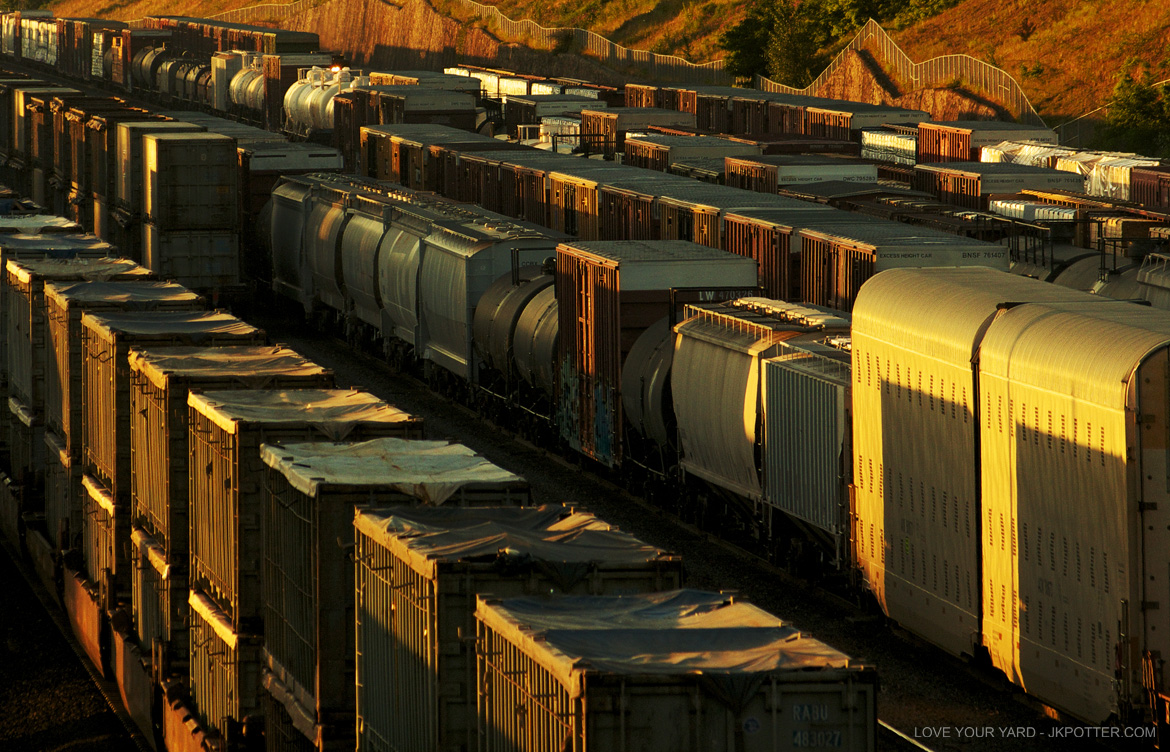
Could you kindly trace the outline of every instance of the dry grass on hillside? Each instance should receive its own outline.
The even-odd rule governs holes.
[[[527,3],[522,0],[503,0],[494,4],[506,16],[515,20],[530,19],[548,28],[585,28],[629,48],[679,56],[698,63],[720,59],[725,55],[716,43],[722,31],[743,19],[746,3],[726,0],[549,0],[536,4]],[[441,3],[442,7],[458,15],[453,3]]]
[[[965,53],[1003,68],[1017,79],[1041,115],[1055,124],[1106,104],[1119,71],[1131,57],[1143,62],[1158,80],[1170,77],[1170,4],[1156,0],[968,0],[934,18],[893,34],[911,58],[920,62],[939,55]],[[501,0],[496,7],[514,19],[529,17],[546,26],[582,26],[628,47],[682,56],[699,63],[723,57],[717,43],[720,32],[740,21],[747,5],[719,0],[598,0],[549,0],[535,5],[518,0]]]
[[[209,17],[225,11],[263,3],[267,0],[252,1],[248,0],[184,0],[181,5],[171,0],[62,0],[49,6],[55,15],[61,17],[94,17],[114,20],[129,21],[153,15],[186,15],[196,17]]]
[[[1170,76],[1170,4],[1156,0],[1133,0],[1124,3],[1099,0],[968,0],[960,5],[928,21],[894,35],[912,59],[921,60],[942,54],[966,53],[999,66],[1015,76],[1041,115],[1053,124],[1077,116],[1108,102],[1119,70],[1133,57],[1147,64],[1157,81]]]
[[[1041,114],[1053,124],[1106,104],[1119,71],[1132,57],[1146,64],[1157,79],[1170,78],[1170,3],[1154,0],[968,0],[930,20],[894,34],[911,58],[919,62],[942,54],[965,53],[999,66],[1015,76]],[[534,4],[520,0],[501,0],[496,5],[506,15],[517,20],[530,18],[547,27],[584,27],[630,48],[678,55],[695,62],[707,62],[724,56],[716,43],[721,32],[742,20],[747,3],[721,0],[550,0]],[[168,0],[63,0],[52,6],[56,15],[93,16],[130,20],[153,14],[180,12],[187,15],[208,16],[228,9],[256,4],[257,0],[187,0],[180,11]],[[450,0],[431,0],[437,9],[456,18],[469,19],[469,15]]]

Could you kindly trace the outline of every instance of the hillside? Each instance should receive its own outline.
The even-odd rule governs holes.
[[[1040,0],[1031,2],[994,0],[968,0],[930,20],[892,35],[915,61],[945,54],[966,53],[997,65],[1016,77],[1038,111],[1053,125],[1102,105],[1108,101],[1118,74],[1131,58],[1144,62],[1156,80],[1170,78],[1170,4],[1153,0],[1118,0],[1106,3],[1099,0]]]
[[[921,61],[938,55],[965,53],[1000,66],[1016,78],[1050,125],[1066,120],[1106,103],[1118,73],[1131,57],[1145,62],[1157,80],[1170,77],[1170,5],[1152,0],[1118,0],[1106,6],[1099,0],[967,0],[936,17],[892,34],[913,60]],[[535,53],[497,39],[482,22],[471,20],[466,10],[452,0],[328,0],[289,25],[321,33],[323,43],[333,49],[348,49],[360,65],[450,64],[463,61],[544,73],[616,80],[615,74],[573,56]],[[721,58],[716,42],[720,33],[743,18],[746,4],[729,0],[554,0],[534,4],[521,0],[501,0],[497,7],[515,19],[530,17],[545,26],[582,26],[627,47],[677,55],[699,62]],[[59,15],[108,17],[129,20],[156,13],[174,13],[174,5],[163,0],[63,0],[49,6]],[[901,92],[892,97],[875,95],[871,81],[856,86],[846,77],[821,93],[877,101],[899,99],[914,92]],[[183,6],[183,14],[203,16],[253,4],[251,0],[191,0]],[[918,93],[920,99],[945,101],[949,95],[935,91]],[[964,110],[961,103],[941,108],[947,112]]]

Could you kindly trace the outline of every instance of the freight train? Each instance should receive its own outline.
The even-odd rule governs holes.
[[[628,475],[665,478],[675,512],[794,562],[856,572],[892,618],[957,655],[989,653],[994,665],[1046,703],[1091,722],[1138,718],[1148,697],[1162,698],[1158,624],[1130,610],[1147,578],[1127,572],[1157,551],[1144,544],[1120,489],[1109,541],[1083,525],[1074,537],[1060,525],[1041,492],[1033,508],[1013,507],[1013,515],[1040,527],[1028,530],[987,516],[1016,496],[984,483],[982,496],[972,472],[997,473],[1019,448],[987,424],[996,409],[978,389],[990,384],[929,367],[962,329],[946,329],[976,292],[983,297],[953,348],[967,361],[996,330],[997,313],[1032,300],[1038,316],[1067,309],[1154,345],[1170,326],[1169,314],[982,267],[891,270],[861,285],[853,315],[880,321],[859,330],[846,313],[812,305],[743,296],[757,269],[735,255],[686,257],[666,241],[561,241],[553,264],[524,266],[524,256],[485,236],[454,251],[416,194],[385,194],[347,177],[293,177],[276,189],[272,216],[274,269],[299,270],[297,285],[275,272],[276,285],[306,304],[304,279],[323,292],[307,296],[342,322],[361,309],[379,345],[422,362],[435,384],[463,383],[463,390],[504,401],[491,414],[536,417],[569,448]],[[1032,401],[1014,407],[1027,440],[1091,463],[1077,471],[1086,490],[1123,481],[1125,457],[1096,435],[1110,424],[1044,407],[1060,431],[1080,431],[1076,440],[1036,425]],[[1093,589],[1074,616],[1051,586],[1034,595],[1029,572],[1040,565]],[[494,228],[540,253],[529,229],[499,217]],[[1048,374],[1075,395],[1080,373],[1073,365]],[[1060,498],[1096,509],[1097,490],[1082,497],[1069,489]],[[476,280],[471,271],[506,265],[510,255],[517,266]],[[888,351],[858,350],[859,331]],[[1013,654],[1002,625],[1038,630],[1017,633]],[[929,331],[929,313],[905,305],[910,298],[937,309]],[[883,449],[908,469],[871,457]],[[861,378],[876,394],[858,403]],[[1020,595],[999,592],[1004,575]],[[1023,656],[1030,644],[1048,660]],[[559,238],[544,240],[545,254]]]
[[[383,182],[328,174],[281,179],[259,221],[269,256],[252,267],[279,295],[404,369],[418,368],[434,385],[605,466],[691,520],[721,521],[734,540],[806,570],[851,573],[907,628],[957,654],[987,653],[997,667],[1046,703],[1091,722],[1160,716],[1165,703],[1154,600],[1138,592],[1151,547],[1130,528],[1110,527],[1108,541],[1024,527],[1023,519],[1050,514],[1039,498],[1007,515],[1000,553],[987,548],[1008,481],[972,476],[1020,448],[997,443],[990,425],[993,371],[970,383],[929,365],[936,345],[959,338],[969,357],[999,335],[998,317],[1066,315],[1110,322],[1112,339],[1137,338],[1154,348],[1161,315],[1007,275],[1007,249],[770,195],[715,187],[632,167],[526,150],[461,130],[374,116],[367,98],[363,115],[347,119],[353,164]],[[255,601],[245,610],[214,560],[200,563],[204,600],[189,601],[202,623],[198,654],[175,613],[167,513],[143,511],[133,545],[139,565],[118,561],[128,547],[111,543],[122,509],[114,470],[82,472],[83,464],[63,438],[44,442],[60,467],[44,479],[49,499],[88,499],[86,511],[58,500],[56,521],[30,549],[50,574],[56,552],[89,550],[65,596],[79,604],[87,581],[91,623],[120,603],[145,603],[151,591],[160,596],[154,623],[135,611],[159,684],[174,671],[219,671],[214,654],[233,654],[231,671],[253,671],[264,648],[240,623],[255,624]],[[782,97],[682,88],[660,90],[676,110],[745,124],[728,130],[764,135],[771,123],[800,123],[800,134],[859,140],[875,112],[846,103],[781,101]],[[1106,417],[1083,426],[1067,407],[1043,405],[1053,423],[1046,432],[1021,417],[1021,437],[1087,460],[1085,486],[1132,494],[1145,514],[1144,491],[1116,490],[1119,471],[1114,404],[1101,396]],[[288,739],[350,721],[307,717],[304,681],[269,662],[265,697],[279,697]],[[970,309],[957,329],[922,334],[929,311],[905,321],[895,301],[907,294],[924,304],[938,301],[942,290]],[[950,440],[947,463],[931,466],[919,437],[949,418],[967,432],[942,431],[930,448]],[[234,687],[206,675],[194,692],[218,714]],[[602,153],[626,133],[618,116],[594,118]],[[177,372],[143,362],[141,379],[165,391]],[[1016,584],[1043,565],[1061,576],[1040,577],[1037,593],[1017,584],[1009,601],[1002,574]],[[869,460],[888,445],[906,446],[902,471]],[[252,715],[236,706],[219,736],[233,740]],[[1158,285],[1164,261],[1155,255],[1140,276],[1144,294]],[[46,166],[62,158],[51,137],[31,141]],[[204,41],[225,24],[175,23]],[[963,265],[997,270],[882,270],[899,266]],[[36,457],[23,458],[22,488],[36,486]],[[12,415],[25,430],[41,425],[29,410]],[[183,412],[181,387],[161,402]],[[148,572],[151,581],[117,576],[117,571]],[[864,334],[865,370],[852,343]],[[1075,613],[1063,605],[1071,596],[1087,606]],[[24,524],[9,506],[9,531]],[[863,372],[867,389],[866,402],[856,399]],[[1056,389],[1080,394],[1071,380]],[[94,531],[78,546],[78,530]]]

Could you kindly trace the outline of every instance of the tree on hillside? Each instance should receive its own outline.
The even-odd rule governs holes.
[[[806,0],[798,4],[795,0],[756,0],[749,8],[745,19],[722,34],[719,41],[720,47],[726,51],[725,68],[734,76],[745,78],[761,74],[786,85],[802,87],[813,79],[813,71],[824,65],[819,50],[825,39],[820,18],[818,0]]]
[[[1128,70],[1124,70],[1118,78],[1109,107],[1106,124],[1101,135],[1102,146],[1112,149],[1135,152],[1154,157],[1170,156],[1170,86],[1165,83],[1156,86],[1147,70],[1135,78]]]
[[[747,78],[766,71],[767,63],[766,53],[775,22],[773,10],[773,0],[756,0],[749,7],[745,19],[738,24],[722,33],[717,44],[727,52],[724,64],[727,71],[736,77]]]
[[[841,39],[854,34],[871,18],[880,22],[893,18],[903,4],[894,0],[817,0],[818,11],[817,15],[830,39]]]
[[[820,52],[826,38],[820,19],[808,12],[817,5],[807,1],[798,6],[791,0],[774,0],[773,11],[774,24],[767,49],[767,76],[776,82],[799,88],[807,86],[826,63]]]

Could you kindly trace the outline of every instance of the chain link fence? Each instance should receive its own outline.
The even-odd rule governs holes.
[[[815,95],[845,62],[847,52],[865,50],[877,56],[887,74],[908,91],[924,88],[955,87],[983,93],[991,100],[1002,105],[1020,122],[1043,127],[1047,127],[1015,79],[1009,74],[998,67],[964,54],[941,56],[916,64],[909,57],[875,20],[870,19],[857,35],[809,86],[799,89],[774,82],[761,76],[756,76],[756,87],[766,91],[806,95]]]

